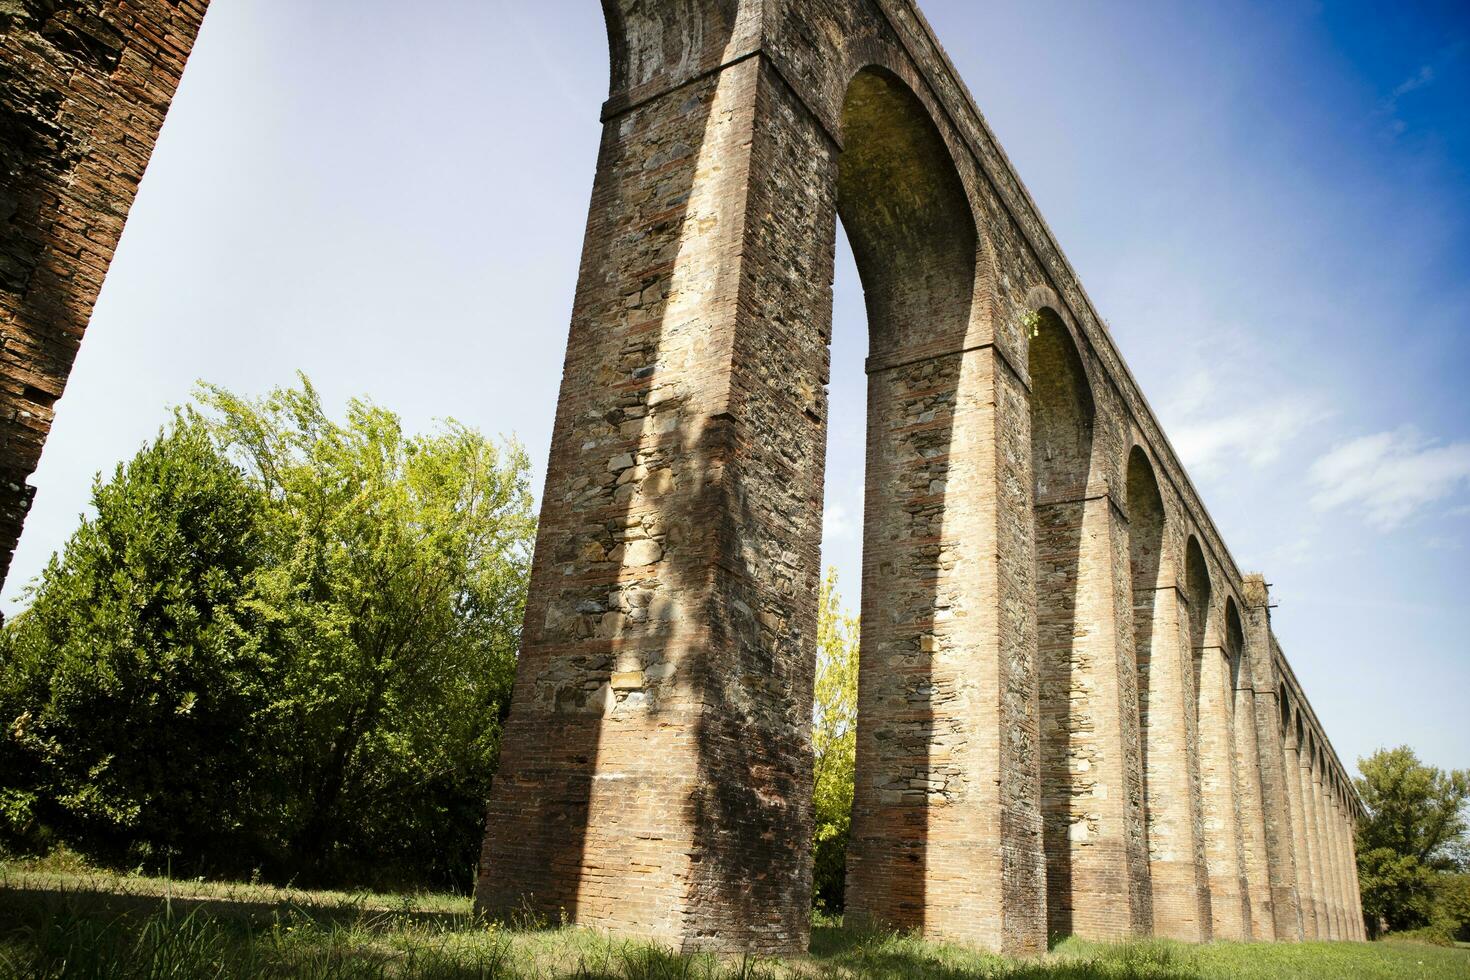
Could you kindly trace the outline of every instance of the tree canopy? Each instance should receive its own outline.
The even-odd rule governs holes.
[[[1465,806],[1470,797],[1470,770],[1445,771],[1424,765],[1409,747],[1380,750],[1358,763],[1362,776],[1355,783],[1369,815],[1357,828],[1357,855],[1364,912],[1371,926],[1383,921],[1391,931],[1409,930],[1430,926],[1448,906],[1441,898],[1448,893],[1459,897],[1461,886],[1445,880],[1450,873],[1466,871],[1467,824]],[[1441,923],[1453,933],[1464,923]]]
[[[94,515],[84,519],[31,591],[32,604],[1,633],[0,700],[8,736],[0,746],[0,784],[6,822],[16,832],[58,834],[103,855],[118,857],[136,844],[155,851],[213,852],[242,847],[260,828],[243,826],[246,814],[262,809],[262,785],[237,760],[268,751],[274,736],[272,703],[282,679],[278,651],[269,647],[243,595],[267,559],[263,529],[265,504],[239,470],[217,453],[202,423],[182,416],[106,481],[95,480],[91,498]]]
[[[534,530],[526,454],[515,442],[495,443],[451,419],[429,434],[406,435],[396,414],[365,400],[352,399],[341,422],[329,417],[305,376],[255,401],[206,384],[150,445],[93,491],[94,510],[31,590],[32,605],[1,634],[0,715],[6,723],[0,819],[10,835],[53,835],[90,854],[148,862],[175,855],[211,870],[287,869],[302,878],[404,877],[466,885],[478,850],[481,817],[509,695]]]

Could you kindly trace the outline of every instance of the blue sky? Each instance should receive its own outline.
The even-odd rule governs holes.
[[[1264,571],[1274,586],[1276,632],[1345,763],[1381,745],[1408,743],[1438,766],[1470,766],[1470,660],[1465,623],[1470,604],[1470,10],[1461,3],[1090,3],[927,0],[925,11],[1087,287],[1243,568]],[[365,392],[421,428],[444,415],[523,439],[540,469],[545,459],[606,89],[606,40],[596,3],[496,0],[214,0],[104,289],[35,482],[40,490],[4,594],[7,611],[85,510],[90,481],[148,439],[198,378],[257,393],[305,369],[334,403]],[[840,255],[836,288],[826,559],[838,565],[856,607],[866,331],[855,269]]]

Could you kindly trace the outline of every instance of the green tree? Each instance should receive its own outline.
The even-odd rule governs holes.
[[[199,394],[212,432],[269,502],[266,525],[271,561],[257,576],[250,608],[284,636],[291,653],[277,704],[291,719],[292,742],[278,753],[286,781],[300,789],[292,804],[292,852],[325,877],[404,870],[443,883],[467,883],[480,842],[481,820],[511,684],[534,530],[527,455],[514,441],[498,446],[471,429],[450,420],[428,435],[405,437],[398,416],[365,400],[351,400],[343,423],[329,419],[312,384],[302,375],[300,387],[277,389],[261,400],[247,400],[208,385]]]
[[[814,898],[819,907],[840,912],[844,903],[845,862],[853,800],[856,738],[859,620],[843,613],[835,568],[829,568],[819,591],[817,667],[814,694]]]
[[[1452,939],[1462,942],[1470,942],[1470,873],[1440,873],[1436,875],[1434,888],[1435,908],[1434,917],[1444,924],[1444,932]]]
[[[1358,826],[1357,852],[1364,911],[1371,926],[1383,921],[1391,931],[1426,927],[1435,915],[1435,872],[1462,870],[1467,826],[1464,806],[1470,797],[1470,771],[1456,770],[1447,772],[1423,764],[1409,747],[1378,751],[1358,763],[1362,776],[1355,782],[1369,817]]]
[[[281,877],[391,884],[467,885],[480,840],[482,814],[510,689],[534,528],[525,453],[513,442],[498,444],[451,420],[425,436],[406,436],[396,415],[364,401],[352,401],[342,422],[328,418],[309,380],[253,402],[208,385],[153,443],[93,491],[94,508],[33,588],[31,607],[0,630],[0,837],[37,848],[57,839],[93,856],[214,872],[267,871]]]
[[[1393,932],[1423,927],[1431,921],[1434,907],[1434,873],[1413,856],[1397,854],[1389,848],[1375,848],[1363,851],[1360,846],[1357,856],[1364,917],[1372,930],[1376,933],[1383,922]]]
[[[0,665],[0,719],[6,727],[0,746],[0,799],[10,836],[34,843],[51,831],[94,854],[114,859],[183,854],[196,855],[254,851],[271,830],[270,788],[255,780],[238,760],[267,752],[274,737],[273,702],[282,672],[242,595],[266,555],[259,525],[266,501],[214,447],[205,428],[194,420],[179,418],[104,483],[98,475],[90,499],[96,515],[84,520],[30,591],[31,606],[4,629]]]

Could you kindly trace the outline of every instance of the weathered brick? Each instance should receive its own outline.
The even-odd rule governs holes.
[[[707,0],[701,3],[610,1],[613,77],[559,400],[512,709],[488,815],[476,906],[488,914],[538,913],[693,948],[795,953],[807,945],[811,873],[811,718],[834,241],[840,213],[867,293],[870,348],[857,778],[849,859],[851,916],[1019,954],[1045,949],[1048,930],[1106,938],[1153,932],[1186,939],[1364,937],[1350,840],[1361,805],[1271,632],[1265,581],[1240,573],[1066,259],[912,0]],[[12,549],[32,491],[25,486],[205,6],[204,0],[88,0],[4,12],[0,264],[0,543]]]
[[[614,76],[565,369],[515,698],[488,822],[477,904],[488,913],[565,908],[576,921],[668,940],[684,948],[800,950],[806,939],[810,759],[803,726],[810,704],[835,215],[841,214],[866,292],[870,340],[858,747],[848,891],[849,915],[1017,953],[1043,949],[1048,931],[1110,937],[1156,932],[1183,938],[1300,936],[1298,882],[1317,903],[1330,867],[1296,857],[1331,833],[1295,745],[1283,743],[1280,707],[1291,688],[1290,720],[1326,745],[1271,636],[1262,583],[1239,572],[1064,258],[922,18],[909,0],[631,4],[611,6]]]
[[[25,381],[24,386],[0,385],[0,579],[4,579],[34,490],[24,483],[34,471],[59,398],[142,174],[205,11],[205,2],[176,3],[171,0],[82,0],[64,4],[8,4],[0,14],[0,163],[5,175],[0,190],[0,374]],[[18,427],[36,427],[39,439],[21,438]],[[168,31],[168,46],[156,43],[159,28]],[[150,89],[146,97],[136,90],[140,81]]]
[[[1240,574],[1086,296],[921,16],[909,0],[807,0],[785,3],[613,4],[613,83],[568,350],[515,700],[490,812],[478,896],[482,911],[565,908],[578,921],[665,939],[687,948],[799,950],[805,939],[809,749],[794,722],[810,709],[834,220],[840,213],[866,290],[870,343],[858,748],[848,894],[850,916],[1019,953],[1043,949],[1047,930],[1110,937],[1155,932],[1190,939],[1300,936],[1298,882],[1293,816],[1306,834],[1301,765],[1284,757],[1277,694],[1288,674],[1250,580]],[[635,620],[625,598],[634,591],[673,613]]]

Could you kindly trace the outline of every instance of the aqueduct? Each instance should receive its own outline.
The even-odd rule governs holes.
[[[849,859],[849,915],[1016,954],[1045,949],[1049,935],[1363,939],[1352,839],[1362,806],[1271,631],[1267,584],[1238,569],[1098,315],[913,0],[604,0],[613,72],[552,443],[513,703],[489,811],[476,903],[489,915],[532,910],[689,949],[803,951],[809,938],[812,702],[834,244],[839,214],[859,265],[870,327],[857,778]],[[29,0],[0,12],[4,243],[0,255],[4,552],[8,562],[29,497],[26,486],[134,192],[205,9],[205,0]]]

